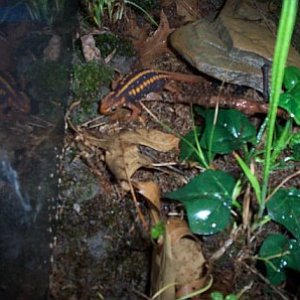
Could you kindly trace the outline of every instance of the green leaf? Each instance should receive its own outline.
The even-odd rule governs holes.
[[[151,236],[153,239],[157,239],[164,234],[165,230],[165,226],[162,222],[158,222],[158,223],[154,225],[151,229]]]
[[[295,121],[299,126],[300,124],[300,85],[298,85],[290,92],[284,93],[280,95],[279,104],[279,106],[285,109]]]
[[[164,194],[168,198],[180,201],[185,205],[190,227],[193,232],[199,234],[213,234],[222,230],[230,223],[230,211],[232,203],[232,195],[235,185],[235,181],[232,176],[222,171],[214,170],[207,170],[196,177],[183,187],[175,191]]]
[[[294,188],[290,189],[279,189],[271,198],[267,203],[268,215],[272,220],[281,224],[287,228],[299,241],[300,237],[300,191]]]
[[[285,70],[283,84],[286,90],[288,91],[292,89],[297,85],[300,83],[300,71],[297,67],[293,66],[289,66],[285,68]]]
[[[235,110],[230,110],[220,109],[216,123],[214,127],[214,110],[210,110],[202,111],[197,110],[196,112],[200,113],[205,120],[206,126],[203,134],[201,138],[200,143],[202,147],[216,153],[225,154],[241,148],[241,146],[248,142],[255,143],[256,131],[254,127],[245,115],[239,111]]]
[[[289,240],[289,249],[290,253],[287,257],[287,267],[289,268],[300,272],[300,241],[298,240],[296,240],[292,239],[294,240]]]
[[[222,293],[218,292],[212,292],[210,295],[211,299],[214,300],[223,300],[224,298]]]
[[[260,184],[257,177],[253,174],[251,170],[248,166],[242,159],[238,154],[234,153],[234,156],[237,160],[241,168],[248,179],[251,185],[255,192],[256,198],[257,201],[260,206],[262,205],[261,189]]]
[[[291,42],[294,27],[298,8],[298,1],[282,1],[282,7],[276,40],[272,67],[271,86],[269,109],[268,111],[265,144],[264,150],[265,150],[262,186],[262,204],[260,207],[258,214],[258,218],[262,218],[264,211],[265,205],[264,205],[269,185],[269,178],[271,166],[272,164],[271,157],[273,142],[275,125],[277,117],[277,111],[279,103],[279,100],[282,89],[285,67]]]
[[[296,161],[300,161],[300,143],[298,144],[296,144],[291,147],[291,149],[293,153],[292,158]]]
[[[298,132],[294,134],[293,135],[290,141],[290,145],[291,147],[295,145],[300,144],[300,132]]]
[[[230,294],[226,296],[225,299],[226,300],[238,300],[238,297],[237,296],[233,294]]]
[[[274,135],[274,141],[273,150],[271,156],[271,161],[272,165],[274,165],[281,152],[285,149],[286,149],[292,137],[292,123],[293,123],[291,119],[290,119],[286,121],[285,126],[281,127],[282,126],[278,125],[277,126],[276,134],[278,131],[278,134]]]
[[[293,136],[291,138],[290,143],[289,145],[293,153],[293,159],[297,161],[300,161],[300,132],[293,134]]]
[[[265,240],[259,252],[259,259],[264,261],[266,267],[266,271],[267,277],[272,284],[276,285],[281,283],[286,280],[286,276],[285,269],[290,268],[300,272],[300,245],[298,241],[294,240],[290,240],[283,235],[279,234],[270,234]]]
[[[199,159],[196,151],[197,149],[195,138],[194,130],[192,130],[186,134],[180,141],[179,147],[180,149],[180,155],[179,157],[181,161],[187,160],[185,161],[198,161]],[[200,131],[200,127],[195,127],[197,139],[198,137],[199,139]]]
[[[202,164],[201,156],[198,149],[197,148],[197,144],[196,137],[199,141],[201,131],[200,127],[197,127],[193,130],[192,130],[185,135],[180,141],[179,147],[180,149],[180,160],[183,161],[194,161],[198,162]],[[201,149],[205,160],[208,161],[208,151],[205,149]],[[195,134],[194,130],[196,130],[196,136],[195,138]]]

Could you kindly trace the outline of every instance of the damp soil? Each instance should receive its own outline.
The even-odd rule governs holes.
[[[130,193],[124,191],[121,184],[116,180],[103,161],[104,152],[96,151],[74,140],[74,133],[70,128],[66,131],[65,144],[60,166],[60,194],[59,205],[56,216],[57,221],[53,227],[55,234],[53,245],[52,264],[50,276],[50,299],[67,299],[71,300],[98,299],[147,299],[149,292],[153,243],[148,233],[142,225]],[[240,230],[231,245],[218,260],[213,263],[214,284],[210,291],[220,291],[224,294],[235,293],[245,290],[241,299],[296,299],[300,294],[297,284],[293,280],[279,287],[273,287],[264,276],[264,268],[251,258],[257,253],[262,242],[269,233],[283,232],[281,227],[273,224],[267,224],[253,236],[246,230]],[[151,150],[149,154],[156,163],[172,163],[172,167],[159,167],[149,170],[142,169],[135,173],[133,180],[141,181],[152,180],[159,184],[163,193],[179,187],[199,173],[199,168],[192,165],[179,162],[177,151],[162,154]],[[168,92],[162,92],[162,101],[145,102],[146,107],[163,123],[171,127],[173,131],[183,135],[192,129],[194,125],[191,116],[191,107],[173,101]],[[146,125],[136,122],[112,122],[106,117],[99,118],[88,128],[88,132],[100,138],[111,134],[143,127],[154,129],[165,130],[143,110],[143,115]],[[211,79],[211,86],[201,85],[192,87],[184,84],[179,84],[182,93],[209,95],[225,88],[229,95],[251,95],[252,91],[248,89],[229,85],[224,85]],[[202,244],[204,254],[207,260],[230,239],[232,226],[221,233],[210,236],[197,236]],[[191,70],[191,68],[174,53],[167,53],[157,58],[153,66],[159,69],[165,69],[172,66],[172,70]],[[214,159],[214,167],[228,172],[236,178],[240,177],[240,170],[231,154]],[[299,163],[291,163],[288,168],[280,169],[273,172],[270,178],[270,186],[275,187],[285,178],[299,169]],[[172,27],[180,26],[181,22],[173,5],[164,8]],[[209,1],[204,1],[199,7],[201,17],[217,12],[216,7]],[[141,197],[137,195],[140,207],[147,221],[149,219],[147,202]],[[288,182],[286,187],[300,187],[300,180],[296,177]],[[162,214],[167,215],[170,203],[163,202]],[[260,116],[251,118],[254,124],[260,124],[262,118]],[[210,299],[208,292],[200,299]],[[241,219],[236,217],[237,224],[241,224]],[[182,207],[177,207],[178,212],[184,211]],[[150,151],[141,147],[140,151]],[[253,202],[253,210],[258,209]],[[282,153],[283,158],[289,153]],[[262,172],[257,168],[257,175]],[[123,32],[120,28],[113,29]]]

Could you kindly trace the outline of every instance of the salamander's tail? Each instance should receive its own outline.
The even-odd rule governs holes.
[[[205,81],[204,77],[203,77],[199,75],[188,74],[176,72],[162,71],[156,71],[158,72],[165,75],[171,79],[172,80],[188,82],[192,83],[196,83],[203,82]]]

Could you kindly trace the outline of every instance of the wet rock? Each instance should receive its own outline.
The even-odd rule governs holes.
[[[75,204],[79,205],[94,198],[100,191],[100,188],[97,180],[90,171],[88,167],[80,160],[75,160],[65,165],[66,177],[68,174],[69,178],[66,184],[62,187],[61,194],[64,197],[74,199]],[[72,208],[76,211],[74,207]]]
[[[250,5],[250,1],[246,1],[228,0],[218,17],[212,22],[208,20],[201,20],[187,25],[175,31],[171,37],[171,45],[187,60],[200,71],[220,80],[227,82],[251,87],[259,91],[263,91],[262,66],[265,64],[271,64],[272,60],[275,43],[275,36],[257,9]],[[300,67],[300,54],[293,48],[291,47],[288,60],[288,65],[294,65]]]
[[[89,252],[95,260],[99,260],[105,256],[106,255],[107,257],[107,252],[109,244],[107,239],[105,239],[105,234],[103,231],[99,231],[98,233],[87,239],[87,243],[89,251]]]
[[[44,50],[43,52],[43,56],[44,60],[57,61],[59,60],[61,52],[62,44],[62,40],[60,36],[56,34],[53,34],[47,46]]]

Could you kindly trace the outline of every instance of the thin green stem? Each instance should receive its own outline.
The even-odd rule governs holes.
[[[267,195],[269,176],[271,165],[271,155],[274,131],[278,105],[283,81],[284,71],[290,45],[297,12],[298,0],[284,0],[279,24],[278,35],[276,41],[274,57],[273,62],[270,107],[268,115],[267,133],[265,149],[265,161],[263,174],[262,191],[262,201],[260,207],[258,216],[261,218],[264,212],[265,206],[265,199]]]
[[[128,0],[125,0],[124,2],[129,4],[136,8],[145,14],[152,24],[154,24],[157,28],[159,25],[149,13],[144,9],[140,6],[133,2]]]

